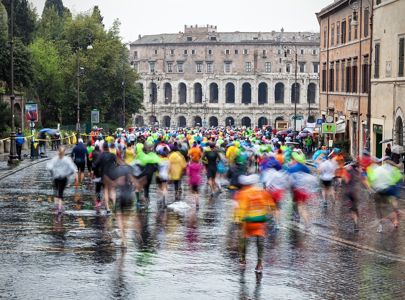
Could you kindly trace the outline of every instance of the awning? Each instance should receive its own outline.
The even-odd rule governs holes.
[[[336,134],[341,134],[346,132],[346,124],[345,120],[340,120],[336,122]]]

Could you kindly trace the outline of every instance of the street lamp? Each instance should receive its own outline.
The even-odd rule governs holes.
[[[14,102],[15,98],[14,91],[14,2],[15,1],[11,0],[10,17],[10,36],[11,58],[11,83],[10,87],[11,93],[10,97],[11,111],[11,122],[10,145],[10,150],[8,162],[9,165],[13,165],[17,163],[18,157],[16,151],[16,136],[15,129],[14,106]]]
[[[156,80],[159,82],[161,79],[162,81],[162,76],[158,76],[154,70],[152,73],[151,79],[150,90],[150,101],[152,106],[151,108],[151,112],[150,123],[153,127],[157,121],[156,112],[157,92],[158,87],[157,85],[155,90],[154,86],[155,87],[154,81]]]
[[[293,49],[289,49],[287,46],[283,46],[284,51],[284,55],[287,59],[287,50],[289,50],[293,52],[294,53],[295,65],[295,72],[294,76],[295,80],[294,85],[294,139],[296,134],[297,129],[296,125],[297,115],[297,89],[298,91],[297,83],[297,79],[298,59],[298,54],[296,46],[296,44],[294,44],[294,48]]]
[[[76,43],[77,43],[76,47],[77,61],[77,120],[76,129],[78,137],[80,137],[80,132],[81,128],[80,123],[80,77],[85,74],[84,73],[84,68],[80,66],[80,48],[81,50],[80,43],[80,34],[78,34]],[[87,51],[88,50],[94,49],[93,48],[91,44],[92,34],[89,28],[83,28],[84,31],[88,31],[87,39],[88,43],[86,47]]]

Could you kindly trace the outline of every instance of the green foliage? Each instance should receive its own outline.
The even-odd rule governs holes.
[[[2,3],[0,1],[0,43],[4,44],[7,40],[8,36],[8,17],[6,9]]]
[[[9,128],[8,124],[11,124],[11,114],[7,112],[10,112],[10,107],[8,104],[1,100],[1,97],[0,99],[0,111],[2,112],[0,115],[0,137],[4,136],[5,135],[1,134],[7,132]]]
[[[54,9],[57,13],[59,17],[63,17],[65,8],[63,4],[62,0],[46,0],[44,7],[44,11],[51,9]],[[43,15],[42,16],[43,18]]]

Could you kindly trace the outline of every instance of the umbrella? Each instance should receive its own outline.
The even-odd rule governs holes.
[[[379,142],[379,144],[381,144],[388,143],[393,141],[393,139],[386,139]]]
[[[398,145],[396,145],[392,147],[392,153],[399,154],[399,155],[405,153],[404,148],[405,147]]]
[[[58,130],[56,129],[44,128],[40,130],[39,129],[39,133],[46,133],[50,135],[54,135],[57,134]]]
[[[285,130],[281,131],[279,131],[275,134],[280,135],[287,135],[289,132]]]
[[[294,134],[292,133],[290,133],[286,136],[290,137],[294,137]]]

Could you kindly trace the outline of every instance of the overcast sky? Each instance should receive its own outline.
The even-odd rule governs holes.
[[[139,35],[165,33],[175,33],[184,30],[184,25],[204,25],[209,24],[218,26],[218,31],[279,31],[282,27],[287,31],[308,31],[319,32],[319,26],[315,14],[324,7],[333,2],[333,0],[211,0],[92,0],[63,0],[64,5],[74,14],[91,10],[94,5],[98,5],[104,18],[105,25],[109,28],[114,20],[118,18],[121,22],[121,34],[124,42],[135,41]],[[39,15],[41,15],[45,0],[29,0],[36,8]]]

